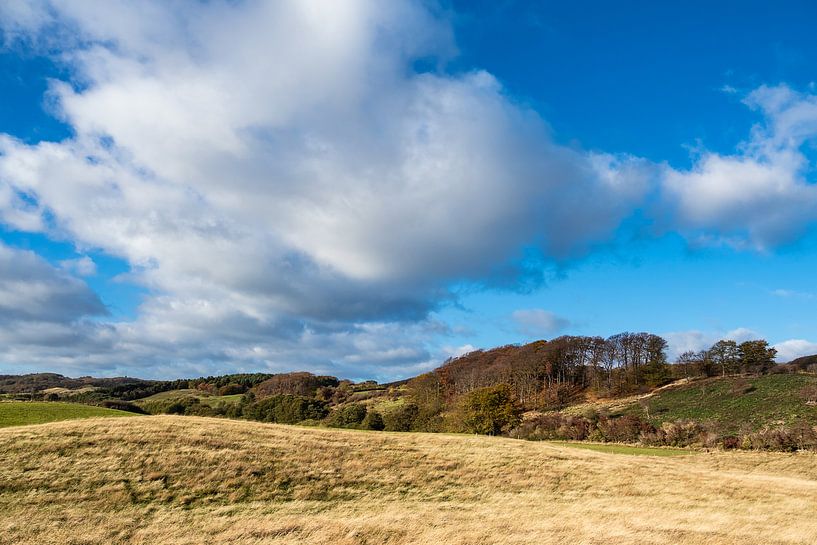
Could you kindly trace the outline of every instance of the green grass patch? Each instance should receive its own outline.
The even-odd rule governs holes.
[[[655,426],[667,421],[690,420],[715,423],[724,433],[738,433],[744,425],[756,430],[766,425],[791,424],[799,420],[817,423],[817,406],[807,405],[801,393],[805,387],[817,384],[817,376],[780,374],[755,377],[732,377],[708,379],[679,388],[660,392],[649,400],[649,419]],[[634,403],[622,412],[647,417],[644,408]]]
[[[134,401],[133,403],[152,414],[158,414],[163,413],[174,403],[187,400],[196,399],[203,405],[214,407],[224,404],[237,404],[241,401],[242,394],[219,396],[210,394],[201,390],[189,389],[178,389],[159,393],[143,398]]]
[[[238,404],[241,399],[243,394],[232,394],[234,395],[214,396],[204,397],[200,398],[200,402],[209,406],[214,407],[222,403],[227,404]]]
[[[548,441],[548,443],[555,445],[589,450],[606,453],[643,456],[665,456],[663,457],[690,455],[693,451],[682,449],[646,447],[613,444],[591,443],[582,442]]]
[[[196,397],[201,398],[210,396],[211,395],[200,390],[192,389],[178,389],[176,390],[172,390],[161,392],[138,400],[136,401],[143,402],[162,401],[173,400],[185,397]]]
[[[39,424],[58,421],[97,417],[116,417],[135,416],[135,413],[73,403],[51,402],[5,402],[0,402],[0,427],[5,427],[34,424]]]

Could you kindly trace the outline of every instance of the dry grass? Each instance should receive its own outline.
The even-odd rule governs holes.
[[[545,444],[485,437],[320,430],[216,419],[165,416],[75,421],[0,430],[0,543],[20,545],[38,543],[127,543],[198,544],[202,543],[421,544],[782,544],[817,543],[817,457],[812,454],[709,453],[669,458],[607,454]]]

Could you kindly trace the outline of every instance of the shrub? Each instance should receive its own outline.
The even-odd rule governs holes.
[[[188,405],[185,410],[183,414],[189,416],[214,416],[218,413],[211,407],[209,405],[200,403],[199,400],[194,398],[195,402]]]
[[[599,420],[597,427],[602,440],[608,442],[624,442],[631,443],[639,441],[642,434],[655,433],[655,428],[651,425],[632,415],[626,415],[614,418],[603,418]]]
[[[138,406],[132,403],[126,401],[116,400],[105,400],[100,403],[100,406],[107,408],[124,411],[131,412],[139,414],[148,414],[145,410]]]
[[[412,426],[412,431],[429,432],[433,432],[456,431],[454,430],[449,430],[439,408],[431,406],[420,406]]]
[[[411,431],[415,421],[419,413],[419,407],[415,404],[410,402],[402,404],[387,411],[382,415],[385,431]]]
[[[799,422],[791,426],[779,426],[771,428],[767,427],[753,433],[749,433],[742,438],[741,446],[748,449],[782,451],[793,452],[799,450],[813,449],[817,448],[817,431],[805,422]]]
[[[663,432],[663,444],[670,446],[683,447],[698,443],[702,444],[706,442],[704,438],[706,430],[700,423],[693,421],[678,421],[676,422],[664,422],[661,427],[661,432]]]
[[[185,414],[186,408],[185,404],[181,401],[176,401],[168,405],[164,410],[164,414],[177,415],[181,415]]]
[[[519,422],[521,410],[515,402],[510,386],[506,384],[501,384],[496,386],[477,389],[466,395],[462,403],[464,416],[463,423],[470,432],[487,435],[498,435],[504,431],[516,426]]]
[[[385,426],[384,421],[382,417],[378,412],[370,410],[367,413],[361,425],[362,429],[380,431],[384,430]]]
[[[326,403],[321,401],[305,397],[285,394],[271,396],[246,406],[242,414],[248,418],[259,421],[291,424],[310,419],[323,419],[327,413]]]
[[[593,424],[589,419],[583,417],[571,416],[556,413],[537,416],[524,421],[510,433],[512,437],[531,440],[584,440],[588,438]]]
[[[230,383],[218,389],[218,394],[221,396],[241,394],[246,390],[240,384],[234,383]]]
[[[727,436],[722,438],[722,445],[724,449],[730,450],[740,448],[741,442],[739,438],[735,436]]]
[[[365,418],[367,413],[366,407],[360,404],[350,404],[338,408],[333,411],[329,417],[327,424],[332,427],[349,428],[358,428]]]

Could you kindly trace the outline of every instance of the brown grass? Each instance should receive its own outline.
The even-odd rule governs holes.
[[[672,458],[607,454],[545,444],[496,438],[422,434],[397,434],[299,428],[217,419],[165,416],[75,421],[0,430],[0,544],[148,543],[173,545],[211,543],[386,544],[784,544],[817,542],[817,456],[813,454],[708,453]]]

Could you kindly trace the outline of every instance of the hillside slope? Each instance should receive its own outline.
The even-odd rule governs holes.
[[[655,423],[680,420],[694,420],[715,425],[724,432],[737,433],[742,428],[756,429],[769,425],[790,425],[800,420],[808,422],[812,425],[817,424],[817,405],[810,400],[817,391],[817,375],[781,374],[752,377],[730,377],[701,380],[682,387],[663,390],[648,398],[648,404],[641,403],[630,406],[628,411],[637,414],[649,413],[649,419]]]
[[[5,427],[38,424],[60,421],[99,417],[123,417],[134,416],[134,413],[106,408],[71,403],[49,402],[26,402],[0,401],[0,428]]]
[[[41,543],[153,543],[176,544],[220,543],[403,544],[541,543],[636,544],[780,544],[813,543],[817,538],[817,456],[810,454],[713,453],[666,458],[604,454],[539,443],[475,436],[376,433],[291,427],[218,419],[162,416],[68,422],[0,430],[0,543],[22,545]]]

